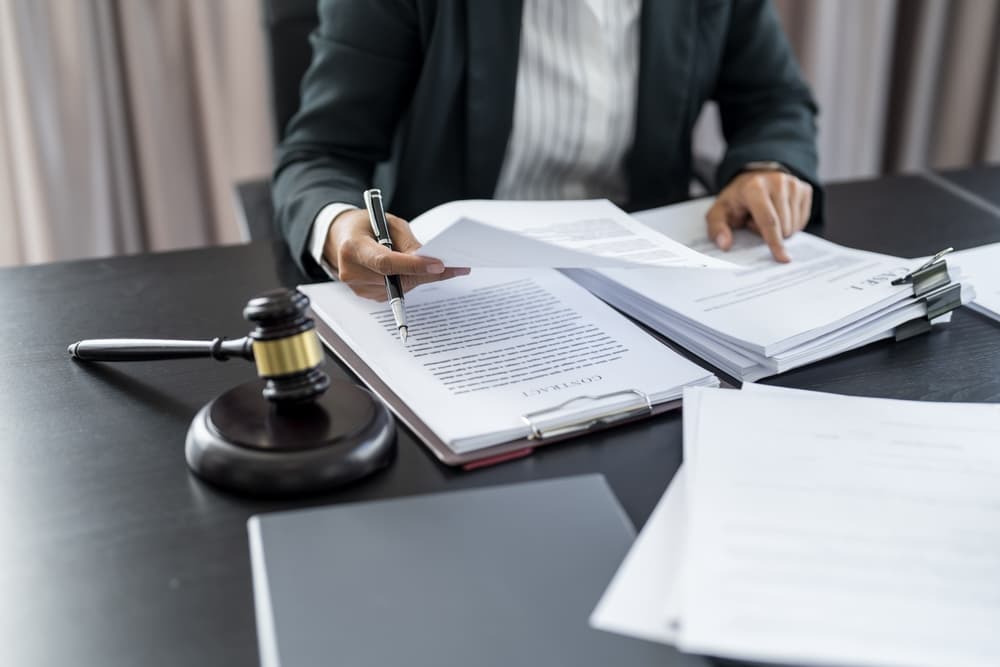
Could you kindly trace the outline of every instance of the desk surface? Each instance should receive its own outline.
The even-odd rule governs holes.
[[[109,336],[184,337],[236,336],[248,330],[239,313],[246,298],[277,283],[294,284],[297,276],[280,245],[260,244],[0,270],[0,300],[5,310],[0,326],[0,531],[0,596],[0,665],[256,665],[257,655],[245,521],[253,513],[304,505],[345,502],[593,472],[604,474],[635,524],[642,525],[681,460],[681,416],[677,412],[545,449],[532,457],[465,474],[439,466],[406,431],[399,432],[399,460],[387,470],[339,493],[293,503],[252,501],[222,494],[191,477],[184,464],[183,441],[191,417],[212,396],[254,375],[250,364],[187,361],[83,367],[67,359],[65,345],[80,338]],[[855,394],[934,400],[1000,401],[1000,325],[963,308],[949,325],[901,344],[881,343],[774,378],[774,384]],[[845,244],[904,255],[929,254],[948,244],[961,248],[1000,240],[1000,216],[919,175],[830,185],[827,224],[817,232]],[[1000,166],[944,174],[989,201],[1000,200]],[[671,652],[668,664],[692,663]]]

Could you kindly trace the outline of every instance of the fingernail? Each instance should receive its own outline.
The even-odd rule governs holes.
[[[440,274],[444,272],[445,268],[443,264],[439,263],[431,263],[426,266],[427,273],[432,274]]]
[[[719,233],[721,234],[716,235],[715,240],[716,245],[721,248],[726,249],[726,237],[723,233]]]

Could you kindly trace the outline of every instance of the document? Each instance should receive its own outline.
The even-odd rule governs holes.
[[[920,264],[914,261],[846,248],[806,233],[799,233],[785,241],[792,263],[775,263],[761,237],[747,230],[734,230],[734,241],[729,253],[722,252],[708,239],[702,220],[711,200],[698,200],[686,204],[636,214],[636,218],[683,244],[711,256],[722,256],[743,268],[737,271],[715,272],[676,271],[661,277],[646,269],[623,269],[601,270],[601,274],[654,303],[662,303],[692,326],[714,333],[769,358],[838,328],[849,320],[875,313],[912,295],[912,288],[890,284]]]
[[[965,279],[976,288],[976,296],[967,306],[995,320],[1000,320],[1000,242],[966,250],[954,252],[948,255],[949,263],[954,263],[960,268]]]
[[[776,263],[761,237],[747,230],[734,230],[732,248],[726,253],[708,239],[703,221],[712,199],[704,199],[633,214],[636,219],[704,255],[723,257],[739,267],[728,271],[701,271],[679,268],[666,273],[648,268],[563,269],[564,273],[594,294],[741,381],[751,381],[779,373],[895,335],[899,326],[928,316],[927,299],[914,298],[912,285],[892,283],[923,264],[920,260],[910,260],[847,248],[801,232],[785,241],[793,262],[785,264]],[[953,308],[974,296],[971,285],[962,285],[958,291],[948,285],[947,299],[936,294],[935,306]],[[950,320],[950,309],[932,313],[932,324]],[[957,272],[949,277],[957,284]]]
[[[1000,560],[1000,489],[996,483],[1000,470],[1000,405],[931,403],[843,396],[745,383],[741,391],[691,388],[684,392],[684,462],[591,616],[591,624],[600,629],[676,645],[688,651],[769,663],[978,667],[995,664],[1000,651]]]
[[[1000,405],[948,404],[836,396],[749,386],[746,391],[688,390],[684,405],[697,393],[698,405],[691,431],[685,430],[685,488],[684,553],[680,579],[681,618],[678,645],[689,651],[764,662],[957,667],[995,665],[1000,647],[1000,487]]]
[[[908,300],[897,303],[882,311],[862,318],[784,352],[768,357],[699,328],[647,301],[634,300],[625,305],[619,296],[609,292],[614,288],[590,274],[572,272],[572,276],[579,284],[624,310],[630,315],[742,381],[753,381],[880,340],[893,337],[897,326],[926,314],[926,307],[922,303]],[[950,321],[951,312],[934,319],[934,324]],[[963,300],[967,298],[963,285]]]
[[[590,625],[594,628],[656,642],[674,644],[678,636],[679,624],[679,573],[684,533],[684,476],[682,467],[676,472],[665,493],[650,516],[591,616]]]
[[[717,385],[714,375],[681,357],[554,269],[522,270],[476,269],[468,276],[421,286],[408,293],[409,344],[399,342],[391,312],[385,305],[355,296],[344,283],[323,283],[299,288],[312,300],[312,308],[411,409],[455,452],[462,453],[530,436],[533,428],[554,428],[568,420],[585,422],[636,405],[656,404],[678,399],[685,384]]]
[[[562,201],[512,201],[466,200],[447,203],[430,210],[411,221],[411,228],[423,245],[418,254],[439,258],[448,266],[519,268],[579,268],[652,266],[661,267],[734,268],[730,261],[698,252],[637,222],[608,200]]]
[[[679,639],[682,620],[681,582],[686,531],[686,473],[683,463],[675,473],[668,486],[590,617],[591,627],[646,640],[675,645]],[[693,440],[702,393],[686,389],[684,393],[683,420],[684,441]],[[743,388],[761,386],[744,382]]]

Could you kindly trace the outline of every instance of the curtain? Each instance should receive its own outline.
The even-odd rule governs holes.
[[[252,0],[0,0],[0,265],[171,249],[239,241],[230,186],[238,180],[265,176],[270,171],[273,139],[259,2]],[[829,180],[875,176],[882,173],[1000,161],[1000,0],[774,0],[786,32],[820,103],[820,177]],[[708,109],[696,132],[695,151],[710,157],[724,150],[714,109]]]
[[[873,177],[883,173],[963,166],[1000,159],[1000,0],[773,0],[806,78],[813,88],[820,107],[819,128],[820,177],[825,180]],[[724,149],[715,108],[707,108],[695,133],[695,148],[697,153],[716,160]]]
[[[1000,162],[1000,2],[977,0],[919,0],[900,4],[897,26],[898,36],[894,61],[895,94],[890,99],[887,135],[891,149],[885,155],[884,168],[892,171],[921,169],[926,163],[936,167],[958,167],[974,162]]]
[[[243,0],[0,0],[0,265],[198,246],[239,241],[231,192],[232,182],[269,172],[273,139],[269,113],[263,39],[258,3]]]
[[[955,167],[1000,160],[1000,0],[774,0],[807,79],[812,83],[821,108],[820,139],[821,176],[827,179],[867,177],[889,172]]]

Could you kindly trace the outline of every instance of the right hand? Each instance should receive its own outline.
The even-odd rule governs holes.
[[[373,235],[367,211],[360,209],[343,212],[337,216],[329,230],[324,247],[324,260],[337,271],[339,279],[350,287],[359,296],[380,301],[387,300],[384,275],[399,275],[405,292],[420,284],[448,279],[470,273],[468,268],[446,268],[440,260],[413,254],[421,245],[413,235],[407,222],[397,216],[386,214],[394,250],[389,250],[377,242]]]

